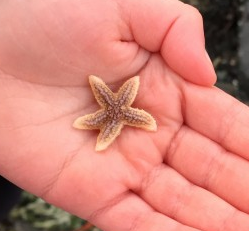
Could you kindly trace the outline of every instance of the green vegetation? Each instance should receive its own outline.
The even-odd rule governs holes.
[[[11,219],[21,221],[30,224],[34,228],[42,230],[51,231],[56,231],[61,230],[66,231],[70,231],[80,227],[84,223],[81,219],[74,216],[66,212],[47,203],[42,199],[30,194],[23,192],[21,203],[13,209],[10,215]]]

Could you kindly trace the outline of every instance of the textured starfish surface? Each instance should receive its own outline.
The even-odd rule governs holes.
[[[132,77],[123,84],[120,88],[117,93],[113,93],[103,81],[99,78],[95,76],[91,75],[89,78],[90,85],[92,89],[94,95],[97,101],[101,107],[101,109],[92,114],[88,114],[84,116],[78,118],[74,121],[73,126],[78,129],[99,129],[100,131],[98,136],[95,150],[100,151],[106,149],[115,139],[120,133],[124,125],[128,125],[138,127],[150,131],[156,131],[157,127],[155,119],[148,113],[143,110],[132,108],[131,105],[136,97],[139,86],[139,76]]]

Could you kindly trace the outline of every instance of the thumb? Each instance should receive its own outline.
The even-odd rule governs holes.
[[[196,84],[207,86],[210,86],[214,84],[216,80],[216,75],[214,69],[205,49],[205,43],[202,18],[198,10],[188,5],[176,0],[129,0],[131,1],[126,1],[129,12],[131,30],[136,41],[139,45],[151,52],[160,52],[168,66],[185,79]]]

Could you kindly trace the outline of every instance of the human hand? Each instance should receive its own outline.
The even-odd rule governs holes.
[[[129,1],[121,2],[96,0],[83,3],[76,1],[49,2],[39,1],[22,3],[6,1],[0,5],[0,71],[0,97],[1,101],[0,116],[0,173],[23,188],[66,210],[92,222],[105,230],[220,230],[249,230],[248,208],[248,135],[248,108],[216,88],[208,88],[195,85],[189,82],[210,86],[215,80],[215,75],[205,56],[200,16],[192,8],[175,1]],[[95,111],[98,107],[92,95],[87,78],[89,74],[100,75],[114,91],[130,76],[139,74],[141,83],[138,95],[133,106],[144,109],[153,115],[157,121],[158,131],[154,133],[127,127],[109,148],[105,152],[95,153],[94,148],[97,135],[96,131],[79,131],[72,128],[73,121],[79,116]]]

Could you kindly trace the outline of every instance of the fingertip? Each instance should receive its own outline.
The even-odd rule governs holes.
[[[210,57],[207,52],[205,49],[205,54],[207,61],[207,68],[209,65],[210,71],[208,73],[211,73],[209,74],[210,76],[210,77],[206,79],[209,79],[209,83],[208,85],[212,86],[216,83],[217,79],[217,75],[216,75],[214,67]]]
[[[208,54],[205,49],[206,48],[203,48],[204,52],[200,52],[199,56],[198,58],[197,56],[195,61],[193,56],[193,64],[191,64],[190,62],[189,75],[186,79],[196,84],[209,87],[213,86],[216,82],[217,78],[212,62]],[[191,69],[191,65],[194,65],[195,62],[196,64],[196,68]]]
[[[212,63],[206,51],[205,46],[205,41],[203,29],[203,25],[200,14],[195,11],[190,11],[189,13],[181,17],[175,21],[171,29],[168,33],[162,45],[161,52],[164,59],[168,66],[172,69],[184,79],[195,84],[206,86],[212,86],[215,84],[217,77]]]
[[[140,0],[127,1],[130,8],[129,13],[130,25],[135,41],[142,47],[148,51],[153,52],[160,52],[166,64],[175,72],[187,81],[204,86],[212,86],[216,81],[216,75],[212,64],[206,56],[204,32],[202,15],[200,13],[197,9],[191,6],[175,0],[162,1],[146,0],[146,4]]]
[[[213,86],[216,82],[217,78],[213,65],[205,49],[202,49],[205,51],[203,52],[200,51],[198,56],[194,56],[191,58],[193,59],[188,62],[186,62],[186,69],[185,73],[180,73],[184,79],[193,83],[196,84],[209,87]]]

